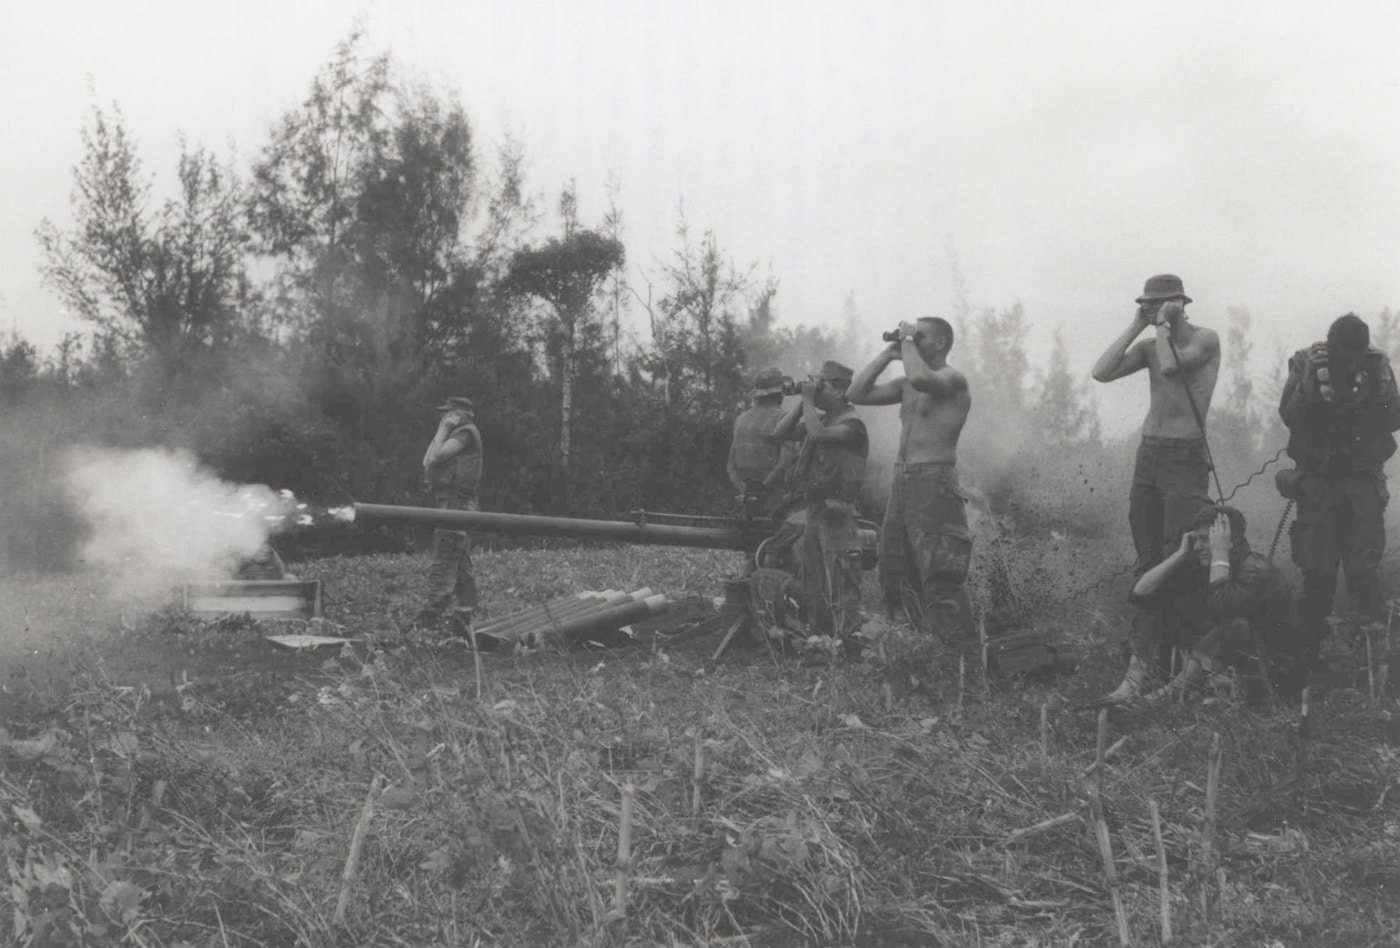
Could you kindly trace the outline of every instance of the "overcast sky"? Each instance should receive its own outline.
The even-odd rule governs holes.
[[[975,307],[1025,304],[1039,355],[1056,325],[1065,328],[1080,372],[1127,323],[1145,277],[1163,271],[1183,276],[1195,321],[1224,329],[1227,306],[1251,310],[1260,364],[1320,337],[1333,317],[1351,309],[1368,318],[1400,303],[1400,4],[910,2],[795,0],[478,0],[151,2],[52,0],[8,10],[0,46],[0,310],[6,326],[45,346],[71,326],[40,281],[34,229],[45,216],[65,224],[81,124],[91,103],[119,103],[155,177],[171,180],[178,134],[246,160],[260,147],[270,122],[303,99],[312,76],[360,13],[372,44],[440,86],[455,88],[488,148],[509,131],[526,144],[532,189],[551,197],[568,177],[577,180],[585,223],[602,218],[608,174],[618,177],[632,274],[668,256],[680,200],[695,230],[712,229],[730,255],[780,279],[779,310],[786,322],[836,322],[848,292],[871,321],[872,349],[885,322],[950,311],[955,256]],[[1100,403],[1112,428],[1145,412],[1145,383],[1124,382]]]

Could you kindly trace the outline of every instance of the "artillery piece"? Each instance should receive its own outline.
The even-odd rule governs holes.
[[[709,517],[635,511],[631,521],[580,519],[575,518],[362,503],[351,506],[349,519],[357,524],[420,525],[442,529],[499,533],[510,536],[535,536],[618,542],[634,544],[732,550],[752,554],[778,527],[765,517],[739,518]],[[876,565],[878,533],[875,523],[861,520],[859,534],[863,568],[872,569]],[[678,520],[691,521],[687,524],[668,522]]]
[[[781,524],[763,516],[709,517],[634,511],[632,520],[604,520],[362,503],[358,503],[337,513],[358,525],[418,525],[440,529],[497,533],[512,536],[538,536],[636,544],[728,550],[744,553],[757,566],[762,560],[762,548]],[[716,657],[740,629],[750,625],[756,611],[772,616],[774,589],[789,590],[796,587],[792,577],[775,569],[760,569],[757,574],[746,573],[725,582],[725,606],[721,614],[729,626]],[[877,565],[878,529],[872,521],[858,521],[861,568],[868,570]],[[763,582],[751,582],[752,575],[757,575]]]

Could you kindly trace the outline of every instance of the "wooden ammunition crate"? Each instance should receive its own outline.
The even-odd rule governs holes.
[[[198,618],[216,618],[221,616],[247,614],[256,619],[308,619],[321,617],[322,611],[322,589],[320,581],[280,580],[227,580],[184,585],[181,591],[181,607]]]

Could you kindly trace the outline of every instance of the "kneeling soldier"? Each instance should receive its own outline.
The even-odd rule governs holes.
[[[1147,700],[1158,700],[1178,694],[1205,674],[1231,666],[1253,671],[1248,694],[1252,701],[1262,696],[1265,682],[1282,696],[1293,695],[1306,683],[1306,641],[1297,621],[1293,593],[1282,573],[1267,558],[1251,550],[1245,536],[1245,518],[1233,507],[1218,505],[1203,510],[1192,523],[1176,551],[1138,578],[1129,599],[1143,610],[1158,612],[1165,621],[1161,625],[1176,633],[1176,645],[1188,651],[1184,669],[1168,685],[1147,696]]]

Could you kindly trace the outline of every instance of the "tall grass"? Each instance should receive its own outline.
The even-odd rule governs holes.
[[[16,944],[253,945],[1115,945],[1118,933],[1087,804],[1086,779],[1095,755],[1095,720],[1071,709],[1109,684],[1117,663],[1092,647],[1110,624],[1078,601],[1034,618],[1090,655],[1074,678],[1055,682],[984,681],[974,660],[960,681],[956,658],[899,626],[873,621],[867,659],[851,664],[817,650],[785,656],[754,647],[708,661],[714,643],[488,655],[480,702],[462,649],[418,641],[406,631],[425,564],[412,556],[307,563],[328,584],[329,626],[363,643],[326,656],[272,657],[249,624],[202,627],[156,620],[119,638],[123,650],[76,667],[71,692],[34,707],[0,736],[0,843],[10,883],[4,891]],[[1133,943],[1157,944],[1161,905],[1150,806],[1161,809],[1169,907],[1180,943],[1378,945],[1400,942],[1400,800],[1395,703],[1341,685],[1317,698],[1307,774],[1298,782],[1296,709],[1257,713],[1220,698],[1169,706],[1146,718],[1111,719],[1112,738],[1128,739],[1107,761],[1099,785]],[[478,557],[487,610],[501,611],[577,589],[645,583],[672,594],[714,595],[733,558],[709,553],[580,550],[500,553]],[[1215,733],[1224,749],[1211,875],[1201,868],[1207,757]],[[333,919],[351,839],[376,775],[380,778],[343,925]],[[180,642],[183,674],[140,681],[122,653]],[[633,789],[630,859],[618,866],[623,785]],[[259,674],[225,667],[234,641]],[[613,911],[619,867],[626,879],[626,912]]]

